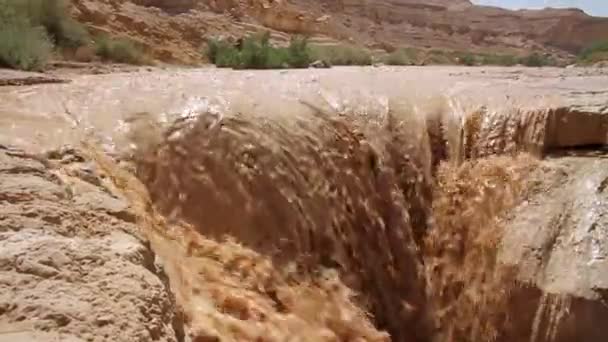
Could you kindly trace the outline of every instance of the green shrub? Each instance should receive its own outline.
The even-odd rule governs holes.
[[[271,48],[268,52],[266,62],[262,69],[270,69],[293,68],[304,68],[308,67],[308,63],[303,64],[299,65],[293,64],[292,57],[288,49],[284,48]]]
[[[464,55],[459,58],[460,64],[462,64],[468,66],[473,66],[476,64],[476,60],[475,56],[469,53]]]
[[[275,53],[275,49],[270,44],[269,40],[270,36],[268,32],[263,34],[264,35],[258,36],[253,35],[244,39],[240,51],[240,63],[237,67],[249,69],[263,69],[270,68],[270,63],[271,55]],[[282,62],[275,59],[275,63]]]
[[[221,68],[240,68],[241,64],[241,60],[240,53],[236,48],[231,47],[220,51],[217,55],[215,65]]]
[[[306,68],[310,63],[310,56],[306,39],[302,38],[293,38],[290,44],[287,48],[279,47],[273,47],[270,43],[270,36],[268,32],[262,35],[253,35],[246,38],[237,46],[221,40],[212,39],[207,42],[207,48],[205,52],[210,61],[219,67],[228,67],[238,69],[271,69],[292,67],[295,68]]]
[[[311,56],[313,60],[321,60],[333,65],[372,65],[372,55],[369,50],[351,45],[332,45],[322,46],[319,45],[311,47]]]
[[[418,58],[416,50],[408,48],[399,49],[392,52],[385,56],[382,60],[383,63],[387,65],[411,65],[415,64]]]
[[[33,26],[27,17],[15,6],[16,2],[11,1],[0,3],[0,65],[7,67],[28,70],[38,70],[43,68],[52,52],[53,46],[44,28],[39,26]]]
[[[143,64],[145,61],[144,55],[140,48],[132,41],[124,38],[111,38],[103,36],[96,39],[96,54],[104,60],[120,63],[133,64]]]
[[[425,64],[438,64],[443,65],[450,64],[454,64],[454,59],[453,52],[451,52],[440,50],[433,49],[433,50],[428,51],[427,55],[425,59]]]
[[[218,67],[229,67],[237,69],[248,69],[293,68],[307,68],[313,60],[321,60],[330,65],[370,65],[372,61],[372,55],[368,50],[349,45],[329,46],[318,46],[310,47],[306,38],[294,37],[287,48],[275,47],[270,44],[270,35],[266,33],[262,35],[253,35],[243,39],[239,46],[217,39],[208,40],[205,52],[208,59]]]
[[[299,37],[295,37],[291,39],[290,44],[287,50],[288,59],[290,67],[299,68],[305,68],[309,66],[311,62],[311,58],[310,53],[308,46],[308,42],[306,38]]]
[[[480,59],[480,63],[483,65],[487,65],[508,66],[513,66],[518,64],[518,60],[516,56],[503,54],[483,54]]]
[[[604,60],[608,60],[608,40],[596,42],[582,50],[578,57],[579,62],[586,63],[593,63],[598,62]]]
[[[59,47],[74,48],[87,44],[90,39],[88,33],[84,27],[73,19],[70,15],[67,1],[63,0],[1,0],[7,5],[13,7],[20,16],[27,17],[32,26],[43,26],[46,30],[48,34]]]
[[[519,62],[524,65],[530,67],[540,67],[545,66],[553,64],[552,63],[547,57],[543,56],[538,53],[535,52],[525,57],[521,58]]]
[[[216,64],[218,60],[218,56],[225,54],[229,50],[234,49],[231,45],[226,42],[222,40],[212,38],[207,41],[207,49],[205,53],[211,63]]]

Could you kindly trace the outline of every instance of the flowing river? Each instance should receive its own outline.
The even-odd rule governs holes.
[[[323,270],[334,270],[343,285],[359,294],[356,301],[372,315],[374,324],[396,341],[539,340],[540,335],[567,342],[573,337],[599,341],[606,333],[574,333],[555,322],[557,313],[543,321],[545,307],[555,302],[541,296],[543,285],[533,281],[530,290],[515,284],[519,278],[499,261],[499,245],[508,222],[531,226],[535,223],[504,217],[526,200],[560,182],[557,172],[537,159],[575,148],[595,151],[608,143],[608,72],[594,69],[549,69],[429,67],[380,68],[337,68],[326,70],[236,71],[209,69],[152,70],[145,72],[72,77],[70,83],[0,88],[0,143],[41,150],[90,139],[99,144],[100,150],[128,164],[146,188],[157,211],[169,220],[188,224],[195,233],[219,242],[227,236],[269,260],[280,270],[296,269],[309,282]],[[587,174],[590,192],[605,188],[607,164],[598,157],[592,163],[574,158],[572,174]],[[607,241],[594,238],[595,263],[589,278],[608,267],[602,258]],[[158,246],[159,254],[173,262],[174,270],[182,262],[168,245]],[[588,193],[579,191],[579,208],[604,208],[606,197],[597,198],[595,204],[580,199]],[[515,306],[523,297],[531,301],[523,306],[533,316],[518,320]],[[586,217],[593,229],[607,230],[605,217]],[[606,310],[582,303],[598,316],[597,323],[606,318]],[[191,320],[201,319],[194,306],[182,303]],[[265,320],[249,313],[244,320],[253,326]],[[583,283],[562,292],[583,296],[575,291],[589,284]],[[194,302],[192,290],[180,300]],[[383,339],[349,332],[366,340]],[[539,170],[548,172],[545,183]],[[214,297],[218,306],[227,304]],[[337,337],[348,340],[348,332]],[[535,281],[537,272],[527,276]]]

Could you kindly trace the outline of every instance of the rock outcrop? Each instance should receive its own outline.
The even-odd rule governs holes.
[[[505,231],[499,259],[517,269],[519,280],[533,288],[523,291],[519,310],[522,314],[521,320],[533,322],[527,329],[533,341],[603,341],[608,339],[608,331],[604,328],[608,323],[608,309],[605,304],[608,299],[608,220],[608,164],[605,153],[601,151],[571,151],[543,162],[543,166],[536,177],[529,197],[505,218]]]
[[[487,6],[477,6],[466,0],[457,1],[437,0],[431,1],[409,0],[384,0],[371,2],[362,0],[336,1],[321,1],[335,16],[334,21],[339,21],[349,28],[355,38],[358,32],[372,41],[377,40],[399,45],[435,48],[448,48],[462,50],[504,50],[516,52],[525,52],[550,49],[576,52],[581,48],[595,41],[607,38],[608,19],[590,17],[580,10],[572,9],[555,9],[515,11]],[[308,2],[298,1],[304,9]]]
[[[139,235],[127,202],[105,189],[93,166],[71,149],[45,156],[32,156],[21,151],[0,146],[0,341],[125,341],[151,341],[174,342],[182,341],[181,323],[176,319],[174,302],[160,270],[155,265],[153,252]]]
[[[450,1],[394,0],[366,1],[362,0],[325,0],[307,1],[252,0],[248,1],[222,0],[209,1],[193,0],[170,1],[162,0],[74,0],[76,17],[90,26],[93,30],[129,36],[141,42],[155,58],[165,61],[195,62],[201,59],[201,50],[206,38],[220,35],[243,36],[257,31],[268,30],[273,32],[273,39],[284,41],[289,39],[288,34],[304,34],[324,40],[330,39],[346,41],[381,49],[403,47],[467,51],[508,53],[518,55],[528,54],[533,51],[550,53],[557,57],[566,57],[591,43],[608,38],[608,18],[594,18],[577,9],[554,9],[514,11],[493,7],[473,5],[469,0]]]

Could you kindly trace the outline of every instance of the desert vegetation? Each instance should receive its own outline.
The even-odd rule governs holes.
[[[66,2],[62,0],[3,0],[0,4],[0,65],[7,67],[29,70],[37,70],[43,68],[55,48],[64,49],[77,48],[87,43],[89,39],[88,32],[78,23],[69,16]]]
[[[63,0],[1,0],[0,5],[0,66],[25,70],[42,70],[53,55],[72,54],[80,48],[91,44],[92,38],[84,26],[72,18],[69,13],[68,1]],[[96,37],[95,52],[101,59],[114,62],[139,64],[145,61],[143,52],[130,40],[119,38],[104,37]]]
[[[304,38],[293,38],[288,47],[276,47],[271,44],[269,33],[248,36],[237,43],[219,39],[210,39],[207,43],[205,54],[210,62],[219,67],[225,67],[237,69],[266,69],[289,68],[304,68],[314,61],[321,61],[325,65],[356,65],[361,66],[370,65],[374,62],[380,62],[387,65],[455,65],[478,66],[492,65],[497,66],[508,66],[521,65],[531,67],[540,67],[556,64],[550,57],[535,52],[524,56],[516,56],[511,54],[491,53],[480,53],[434,49],[428,50],[423,50],[412,48],[399,48],[383,56],[374,56],[372,52],[365,48],[350,44],[328,45],[312,45]]]
[[[308,44],[305,38],[296,37],[292,39],[288,47],[276,47],[271,45],[269,33],[265,33],[260,35],[252,35],[235,44],[219,39],[210,39],[207,44],[207,48],[205,53],[210,61],[219,67],[226,67],[238,69],[258,69],[295,68],[306,68],[312,60],[308,48]]]
[[[578,56],[578,62],[582,64],[590,64],[602,61],[608,60],[608,39],[603,41],[599,41],[590,45],[586,48],[582,50]]]
[[[0,10],[0,66],[28,70],[37,70],[42,68],[51,54],[53,45],[46,31],[41,27],[32,27],[25,18],[15,17],[3,7]]]
[[[469,63],[462,63],[468,65],[485,65],[508,66],[513,66],[518,64],[529,67],[538,67],[555,65],[556,64],[550,57],[534,52],[524,56],[517,56],[509,54],[482,54],[470,55]]]
[[[381,60],[383,64],[390,65],[413,65],[417,63],[419,56],[419,52],[412,48],[402,48],[391,52],[385,56]]]
[[[269,33],[249,36],[235,43],[219,39],[209,39],[205,53],[210,62],[219,67],[226,67],[238,69],[266,69],[289,68],[307,68],[312,61],[322,61],[326,65],[372,65],[372,55],[369,50],[348,44],[325,46],[309,44],[306,38],[294,36],[287,47],[279,47],[271,45]]]
[[[357,65],[362,66],[367,65],[371,65],[373,61],[373,57],[371,52],[364,48],[349,44],[342,44],[340,45],[319,45],[310,47],[310,53],[314,60],[318,60],[323,61],[331,65]]]
[[[430,50],[428,57],[429,64],[457,64],[469,66],[510,66],[521,65],[529,67],[538,67],[556,65],[555,61],[549,57],[535,52],[522,56],[516,56],[511,54],[497,53],[479,53],[455,51]]]
[[[480,56],[480,63],[483,65],[509,66],[513,66],[518,64],[518,57],[510,54],[484,54]]]
[[[119,37],[115,38],[107,36],[101,36],[96,39],[95,46],[95,52],[102,60],[120,63],[135,64],[144,64],[146,60],[144,53],[134,42],[128,39]]]
[[[530,67],[538,67],[555,65],[555,63],[552,59],[547,56],[534,52],[526,56],[519,59],[519,64]]]

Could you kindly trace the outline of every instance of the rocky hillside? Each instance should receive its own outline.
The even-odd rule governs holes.
[[[469,0],[450,1],[446,0],[423,1],[419,0],[383,0],[370,2],[361,0],[320,0],[323,9],[333,14],[335,24],[351,29],[352,34],[358,34],[370,41],[386,41],[395,45],[408,45],[431,48],[510,50],[518,51],[533,48],[556,49],[573,52],[599,39],[608,38],[608,19],[594,18],[577,9],[554,9],[513,11],[494,7],[473,5]],[[293,0],[303,7],[309,1]]]
[[[224,35],[236,37],[262,30],[271,30],[274,41],[287,41],[290,34],[303,34],[312,36],[312,43],[334,44],[340,41],[348,41],[380,50],[392,50],[400,47],[516,54],[525,54],[534,51],[545,52],[564,57],[576,52],[595,41],[608,38],[608,18],[592,17],[577,9],[554,9],[513,11],[494,7],[473,5],[469,0],[450,1],[446,0],[384,0],[374,1],[352,0],[200,0],[73,0],[76,16],[96,31],[127,35],[143,43],[155,58],[166,61],[194,62],[200,59],[200,48],[206,37]]]

